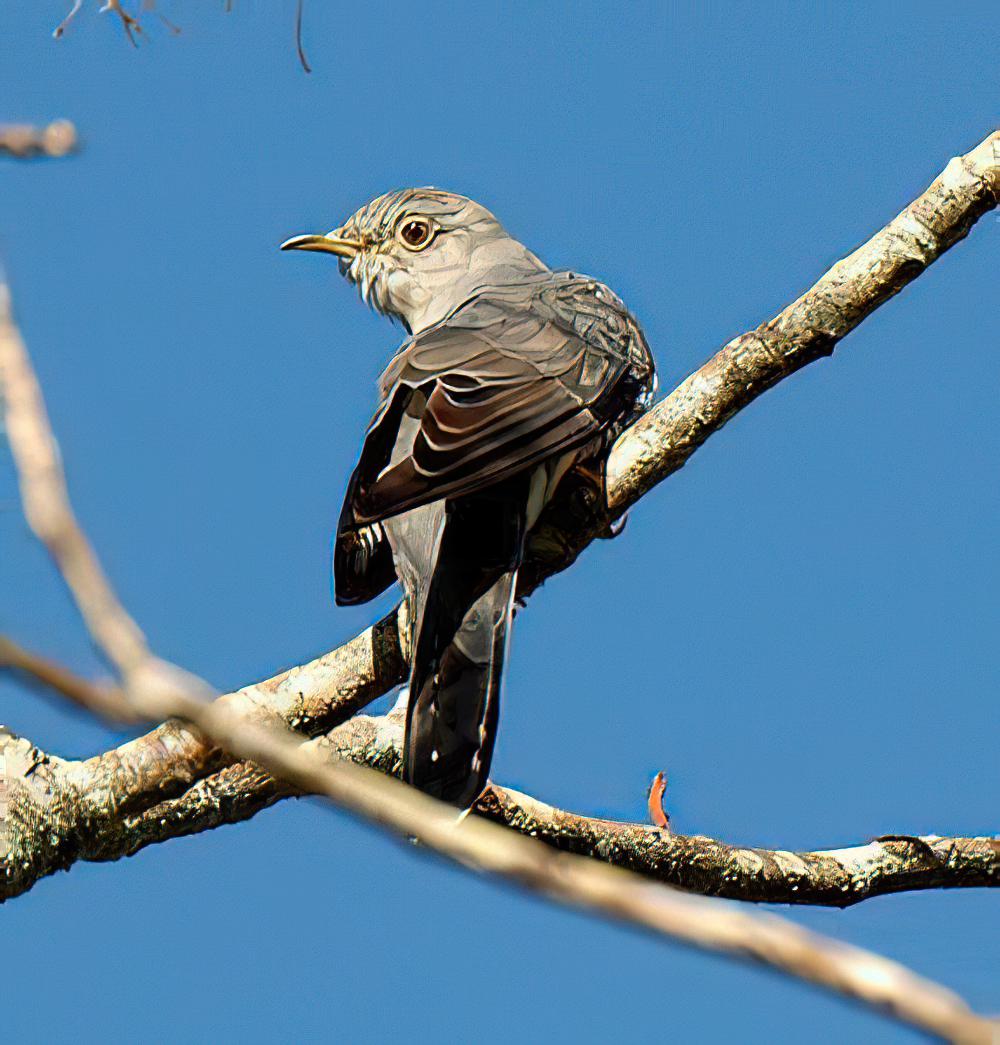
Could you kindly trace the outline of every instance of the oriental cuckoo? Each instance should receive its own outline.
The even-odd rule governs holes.
[[[398,579],[408,600],[412,656],[403,763],[403,778],[428,793],[465,809],[486,786],[497,727],[500,685],[516,579],[528,535],[565,473],[579,462],[601,461],[612,440],[650,403],[655,384],[652,357],[639,325],[613,291],[591,278],[550,268],[506,231],[489,211],[469,198],[432,188],[397,190],[374,199],[329,234],[296,236],[282,247],[332,254],[367,304],[402,323],[408,334],[378,382],[379,401],[347,490],[334,548],[334,589],[338,605],[369,601]]]

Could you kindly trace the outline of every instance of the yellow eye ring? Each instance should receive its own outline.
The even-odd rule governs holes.
[[[397,224],[396,235],[399,240],[407,249],[415,252],[425,249],[432,241],[437,230],[436,226],[430,219],[418,216],[406,216]]]

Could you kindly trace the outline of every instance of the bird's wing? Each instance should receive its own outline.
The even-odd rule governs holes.
[[[352,516],[358,524],[386,518],[438,499],[470,493],[501,480],[549,456],[584,444],[614,420],[618,398],[613,393],[629,369],[629,357],[624,338],[635,325],[615,296],[598,284],[580,279],[569,303],[548,283],[481,292],[442,322],[405,343],[382,376],[383,403],[373,422],[348,494]],[[572,306],[585,299],[590,311]]]

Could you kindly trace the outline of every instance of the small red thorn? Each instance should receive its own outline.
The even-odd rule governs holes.
[[[648,810],[650,819],[654,825],[669,832],[670,828],[669,818],[663,807],[663,798],[667,784],[666,774],[661,770],[655,776],[651,785],[648,798]]]

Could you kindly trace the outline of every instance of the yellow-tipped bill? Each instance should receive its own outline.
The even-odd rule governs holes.
[[[281,250],[304,250],[330,253],[348,259],[352,258],[362,249],[363,245],[361,241],[331,235],[302,235],[291,238],[281,244]]]

